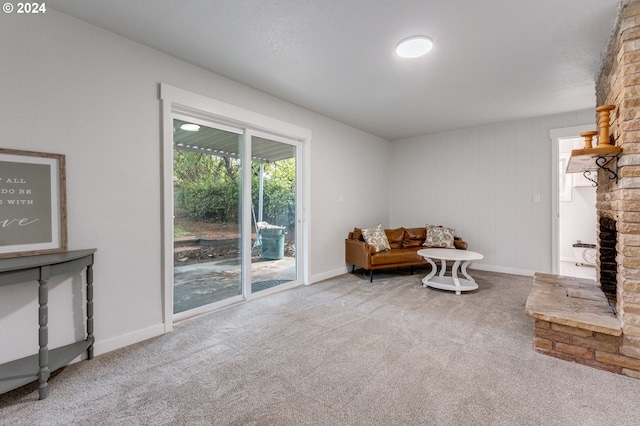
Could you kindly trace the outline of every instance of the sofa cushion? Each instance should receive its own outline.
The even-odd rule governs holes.
[[[402,244],[404,237],[404,229],[403,227],[395,229],[385,229],[385,233],[387,237],[391,250],[392,249],[402,248]]]
[[[374,228],[362,229],[362,233],[364,237],[365,242],[374,248],[375,252],[390,250],[390,246],[386,234],[382,228],[381,224],[379,224]]]
[[[415,264],[426,263],[421,256],[417,255],[417,248],[402,248],[376,253],[371,255],[371,265],[374,266],[412,263]]]
[[[450,228],[440,226],[428,225],[426,227],[426,238],[423,246],[427,247],[442,248],[455,248],[454,243],[454,231]]]
[[[426,230],[425,226],[420,228],[404,228],[404,238],[402,244],[402,248],[417,247],[421,247],[426,239]]]

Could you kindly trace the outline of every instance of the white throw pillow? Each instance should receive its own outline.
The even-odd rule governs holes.
[[[451,228],[446,228],[441,226],[427,225],[426,228],[426,239],[423,246],[427,247],[442,248],[455,248],[454,243],[454,230]]]
[[[374,228],[362,229],[362,233],[366,243],[375,248],[375,252],[385,251],[390,250],[390,246],[385,232],[380,223]]]

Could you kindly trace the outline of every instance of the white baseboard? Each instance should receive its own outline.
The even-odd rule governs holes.
[[[158,324],[151,327],[115,337],[107,340],[97,340],[94,344],[94,355],[100,355],[136,343],[164,334],[165,329],[164,324]]]
[[[536,271],[522,269],[482,264],[473,263],[468,269],[474,269],[492,272],[502,273],[525,276],[533,276]],[[323,274],[312,275],[310,283],[314,283],[329,279],[342,274],[350,272],[350,267],[345,266],[345,267],[322,273]]]
[[[334,270],[325,272],[321,274],[314,275],[310,277],[310,284],[312,284],[318,282],[335,277],[336,276],[344,274],[348,272],[348,269],[346,265],[342,268],[339,268]]]
[[[515,268],[504,267],[491,265],[473,263],[468,269],[473,269],[492,272],[502,273],[515,275],[528,276],[532,276],[537,272],[535,271],[527,270],[523,269]]]

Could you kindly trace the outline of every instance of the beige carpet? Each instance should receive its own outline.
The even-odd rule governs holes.
[[[533,319],[522,315],[532,278],[474,271],[480,290],[460,295],[421,287],[422,273],[410,277],[406,271],[377,274],[371,284],[366,276],[347,274],[328,281],[272,295],[184,323],[172,333],[64,368],[51,379],[49,398],[37,402],[37,388],[33,384],[0,396],[0,425],[394,425],[640,425],[640,381],[537,354],[532,349]]]

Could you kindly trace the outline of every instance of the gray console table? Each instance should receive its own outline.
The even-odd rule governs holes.
[[[0,393],[4,393],[36,380],[39,382],[39,399],[45,399],[48,394],[48,380],[50,373],[66,365],[87,350],[88,359],[93,358],[93,266],[95,249],[87,249],[53,254],[37,255],[6,259],[0,259],[0,286],[38,281],[38,295],[39,309],[38,313],[39,333],[39,350],[37,354],[0,365]],[[52,350],[48,349],[48,280],[53,276],[81,271],[86,267],[86,339]]]

